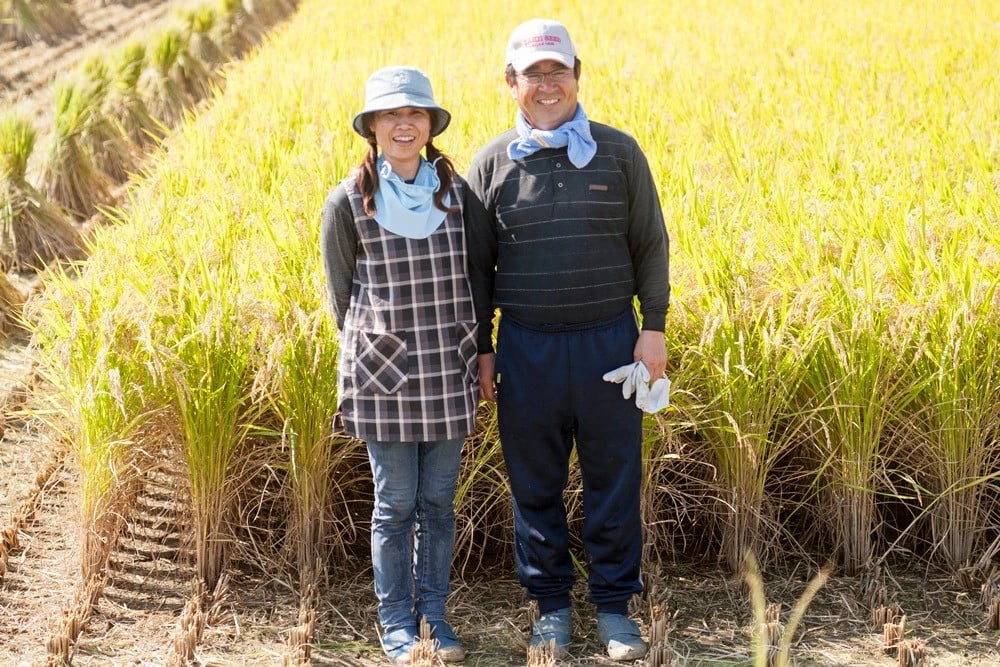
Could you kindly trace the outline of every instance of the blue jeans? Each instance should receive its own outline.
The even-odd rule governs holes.
[[[432,621],[444,619],[445,601],[450,592],[450,574],[454,544],[455,524],[454,499],[464,439],[434,442],[368,442],[367,447],[374,480],[374,505],[371,527],[371,543],[375,590],[378,601],[379,620],[384,633],[406,627],[416,628],[421,615]]]

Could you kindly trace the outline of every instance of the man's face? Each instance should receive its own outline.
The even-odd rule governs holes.
[[[530,66],[507,81],[522,113],[529,124],[534,128],[542,130],[553,130],[574,117],[577,105],[578,81],[575,77],[573,68],[568,68],[558,61],[544,60]]]

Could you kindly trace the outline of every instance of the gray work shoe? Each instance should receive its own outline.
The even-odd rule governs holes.
[[[548,645],[553,645],[553,658],[560,660],[568,657],[572,631],[572,615],[570,606],[562,609],[544,614],[533,624],[531,646]]]
[[[645,657],[647,650],[647,644],[642,638],[638,625],[631,619],[621,614],[603,613],[598,612],[597,617],[597,631],[600,641],[604,644],[611,659],[618,661],[636,660]]]

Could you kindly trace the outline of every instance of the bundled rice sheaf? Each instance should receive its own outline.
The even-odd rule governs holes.
[[[176,77],[178,59],[186,47],[184,35],[178,30],[171,29],[166,31],[158,37],[148,52],[148,64],[139,79],[138,88],[146,100],[149,113],[158,121],[169,127],[176,126],[183,117],[185,110],[194,103],[185,86]]]
[[[37,134],[30,122],[18,116],[10,115],[0,119],[0,268],[4,271],[38,270],[51,261],[59,259],[78,259],[83,255],[79,232],[63,211],[29,183],[26,179],[28,160],[34,148]],[[0,301],[4,305],[18,298],[12,294],[5,294],[0,287]]]
[[[124,183],[135,170],[137,162],[138,147],[131,144],[122,127],[112,115],[109,104],[112,79],[107,62],[102,58],[96,58],[87,62],[84,68],[85,83],[91,90],[89,95],[94,103],[88,106],[89,114],[81,135],[83,145],[92,158],[94,165],[103,172],[116,184]]]
[[[219,12],[215,6],[208,5],[200,7],[193,8],[182,14],[183,19],[190,35],[189,50],[209,71],[216,71],[231,59],[218,41],[217,26],[220,22]]]
[[[177,31],[181,36],[180,47],[171,74],[187,94],[192,103],[196,103],[211,96],[213,91],[213,86],[217,85],[221,80],[219,73],[204,63],[191,49],[191,32]]]
[[[109,115],[116,121],[127,140],[139,148],[145,148],[157,143],[166,135],[168,128],[153,117],[139,88],[139,81],[146,63],[146,46],[136,41],[122,48],[112,66],[113,76],[106,103]]]
[[[294,11],[296,4],[293,0],[245,0],[244,4],[248,12],[254,16],[262,24],[266,26],[272,25],[284,19]]]
[[[40,182],[44,192],[49,199],[58,204],[76,219],[86,220],[98,212],[98,207],[111,203],[111,180],[96,164],[88,149],[86,133],[94,128],[88,127],[98,115],[101,103],[99,88],[79,79],[61,81],[56,84],[55,93],[56,105],[54,119],[54,128],[49,155],[43,166]]]
[[[238,58],[260,43],[264,32],[264,28],[255,16],[247,10],[242,0],[221,0],[221,7],[222,13],[213,32],[216,40],[221,44],[223,49],[234,57]]]

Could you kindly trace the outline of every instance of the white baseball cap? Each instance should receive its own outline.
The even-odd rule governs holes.
[[[546,60],[553,60],[571,68],[575,66],[576,50],[565,26],[560,22],[548,19],[535,18],[521,24],[515,28],[509,39],[506,51],[506,64],[512,65],[515,71],[520,72],[538,62]]]

